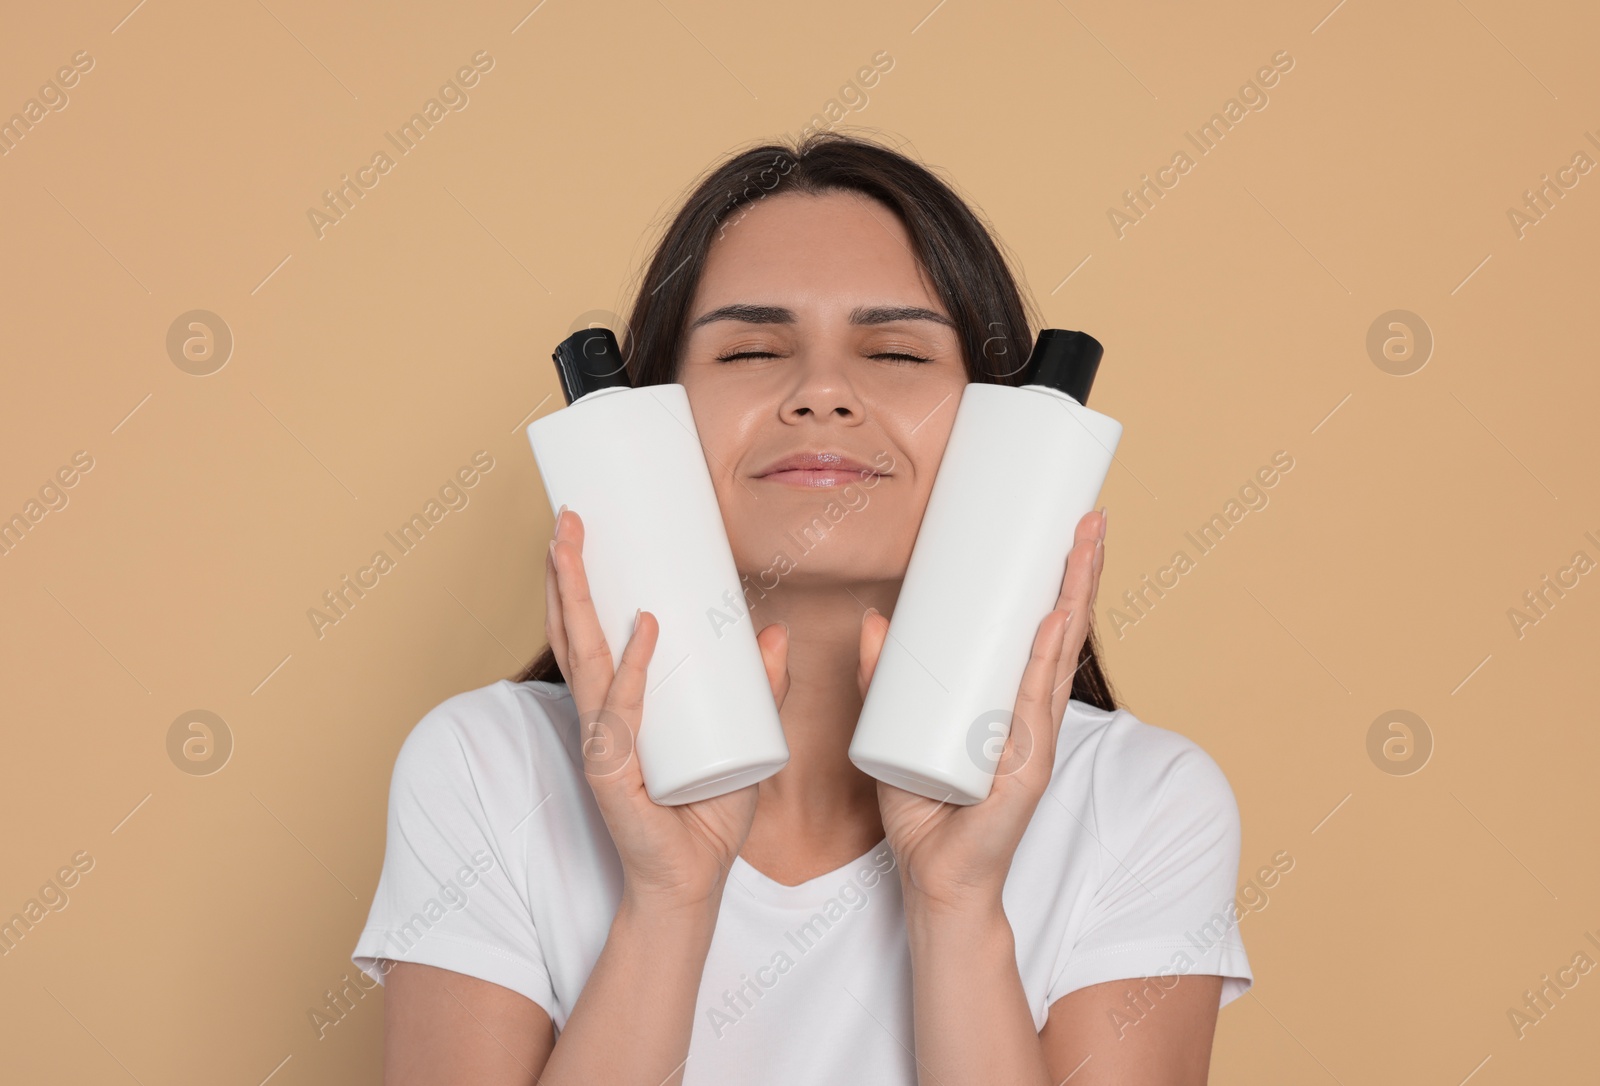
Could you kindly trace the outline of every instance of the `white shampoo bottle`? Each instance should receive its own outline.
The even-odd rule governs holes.
[[[633,629],[638,608],[656,615],[660,633],[649,667],[636,748],[648,794],[656,804],[676,805],[718,796],[765,779],[787,764],[789,753],[684,385],[671,383],[631,388],[616,339],[608,328],[574,332],[555,349],[554,356],[568,405],[530,423],[527,433],[551,507],[566,506],[582,518],[585,532],[582,557],[598,619],[616,666]],[[591,721],[579,721],[585,743],[600,733],[612,741],[614,728],[596,734]]]
[[[1084,405],[1104,348],[1082,331],[1041,330],[1020,386],[973,382],[966,384],[848,754],[854,765],[875,778],[929,798],[967,806],[989,795],[1037,628],[1057,601],[1078,521],[1093,509],[1121,436],[1121,423]]]

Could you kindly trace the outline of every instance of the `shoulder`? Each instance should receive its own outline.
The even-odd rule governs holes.
[[[1071,811],[1080,811],[1124,841],[1132,840],[1158,820],[1219,823],[1237,835],[1239,815],[1231,785],[1218,763],[1194,740],[1178,732],[1143,721],[1126,708],[1108,711],[1073,699],[1069,704],[1057,743],[1055,768],[1048,791]]]
[[[1124,707],[1109,711],[1073,700],[1069,705],[1069,719],[1076,724],[1072,734],[1084,740],[1093,739],[1096,767],[1102,774],[1113,774],[1125,780],[1140,780],[1148,784],[1159,785],[1177,776],[1192,778],[1192,782],[1227,788],[1227,781],[1219,765],[1197,742],[1182,733],[1144,721]],[[1064,720],[1063,737],[1068,733]]]
[[[1018,911],[1043,963],[1033,976],[1049,976],[1035,1009],[1035,1023],[1042,1027],[1047,1008],[1068,992],[1105,981],[1193,973],[1223,976],[1222,1003],[1235,998],[1249,986],[1251,974],[1232,910],[1239,864],[1240,820],[1232,789],[1220,766],[1197,742],[1179,732],[1145,722],[1126,709],[1107,711],[1073,700],[1063,720],[1049,793],[1036,810],[1037,835],[1030,857],[1033,895],[1046,903],[1028,910],[1018,892]]]
[[[454,748],[488,751],[523,748],[558,737],[569,721],[572,700],[564,683],[498,681],[485,686],[454,694],[427,711],[410,732],[402,746],[402,756],[418,758],[443,754]]]
[[[396,756],[391,793],[409,791],[425,795],[470,788],[484,801],[490,794],[526,792],[542,776],[566,776],[562,766],[581,767],[575,708],[565,683],[501,681],[452,695],[430,709],[411,729]]]

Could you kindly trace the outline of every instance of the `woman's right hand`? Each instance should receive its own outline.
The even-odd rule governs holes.
[[[596,614],[582,560],[584,528],[578,515],[562,506],[547,561],[546,636],[578,710],[585,774],[620,856],[624,872],[624,899],[635,904],[673,909],[716,906],[732,862],[742,848],[754,816],[758,787],[754,784],[714,798],[673,806],[657,805],[647,794],[636,749],[647,673],[659,630],[655,615],[641,611],[616,669]],[[774,623],[756,636],[776,703],[781,707],[788,689],[786,627]]]

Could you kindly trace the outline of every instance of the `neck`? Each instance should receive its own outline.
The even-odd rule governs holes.
[[[768,834],[819,842],[859,842],[862,851],[883,836],[874,780],[849,762],[848,750],[863,702],[857,680],[861,623],[868,606],[890,615],[901,586],[899,580],[844,583],[833,581],[816,585],[782,584],[753,605],[750,616],[758,632],[770,624],[784,622],[789,628],[788,668],[790,684],[780,716],[792,758],[783,770],[759,784],[757,810],[750,836],[766,840]]]

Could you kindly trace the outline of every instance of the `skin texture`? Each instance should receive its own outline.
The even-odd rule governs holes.
[[[737,855],[782,884],[796,884],[840,867],[887,837],[898,861],[912,959],[916,1058],[922,1083],[1188,1086],[1205,1083],[1222,980],[1192,975],[1162,990],[1147,1014],[1120,1036],[1110,1016],[1143,981],[1114,981],[1070,992],[1051,1007],[1045,1028],[1036,1034],[1016,966],[1014,940],[999,901],[1011,858],[1045,788],[1103,562],[1104,512],[1089,513],[1078,524],[1056,607],[1039,626],[1015,711],[1028,727],[1012,731],[991,796],[971,807],[944,805],[873,780],[848,762],[847,750],[966,379],[956,332],[936,319],[862,323],[863,310],[916,306],[949,317],[912,254],[905,230],[888,208],[858,194],[787,194],[759,200],[713,244],[689,321],[735,304],[787,309],[789,320],[715,320],[691,328],[679,361],[738,567],[750,586],[751,614],[791,753],[789,765],[764,782],[706,802],[659,808],[646,796],[636,757],[619,766],[591,752],[616,749],[617,729],[637,733],[648,664],[659,632],[654,615],[642,613],[615,672],[587,592],[581,511],[563,511],[547,561],[547,633],[587,730],[585,772],[624,863],[624,896],[603,951],[558,1041],[543,1009],[504,988],[433,967],[396,962],[386,983],[385,1081],[391,1084],[681,1082],[700,978],[730,864]],[[796,486],[760,476],[780,456],[835,451],[870,466],[877,474],[850,479],[858,490]],[[851,510],[803,557],[786,537],[812,521],[830,499]]]

